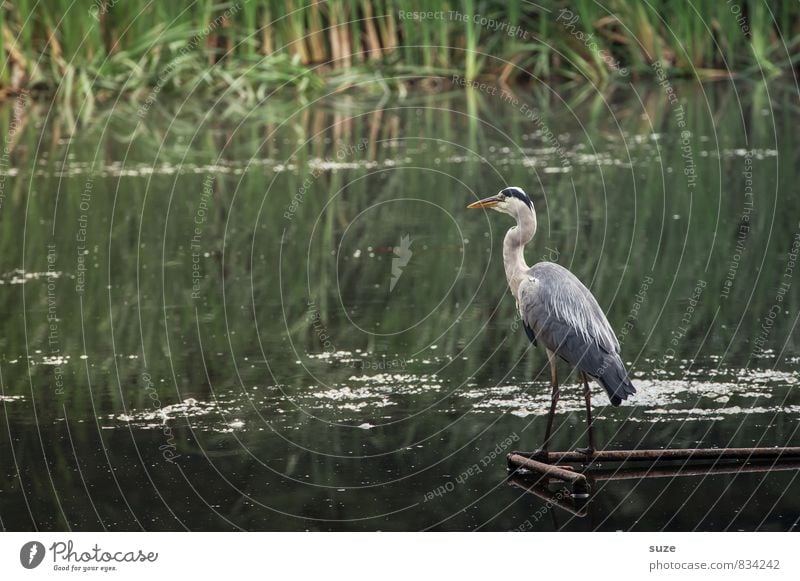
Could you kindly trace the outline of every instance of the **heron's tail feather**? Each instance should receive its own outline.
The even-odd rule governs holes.
[[[636,393],[636,390],[629,378],[622,362],[618,355],[614,356],[609,355],[595,376],[605,389],[608,394],[611,404],[615,406],[619,406],[621,402]]]

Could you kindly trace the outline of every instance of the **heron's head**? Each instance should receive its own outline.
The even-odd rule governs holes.
[[[467,208],[490,208],[498,211],[509,214],[516,218],[523,212],[533,212],[533,203],[525,192],[520,187],[507,187],[495,195],[478,201],[468,205]]]

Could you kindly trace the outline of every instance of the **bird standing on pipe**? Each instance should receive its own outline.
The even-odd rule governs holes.
[[[537,220],[532,201],[520,187],[507,187],[495,195],[470,204],[468,208],[490,208],[510,215],[516,219],[517,225],[508,230],[503,242],[503,260],[508,284],[515,299],[527,336],[535,346],[539,340],[546,349],[550,368],[552,395],[542,452],[548,452],[554,415],[559,396],[556,362],[559,356],[579,371],[583,387],[586,410],[589,447],[579,451],[591,456],[595,449],[592,427],[591,396],[588,377],[595,378],[604,388],[612,405],[616,406],[636,392],[629,378],[620,355],[620,345],[605,315],[591,292],[566,268],[551,262],[540,262],[529,268],[524,257],[524,247],[536,234]]]

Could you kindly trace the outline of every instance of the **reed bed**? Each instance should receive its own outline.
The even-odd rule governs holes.
[[[800,58],[800,3],[759,0],[698,1],[561,0],[534,4],[468,0],[456,1],[341,0],[328,2],[281,0],[158,2],[154,0],[95,0],[90,4],[64,0],[15,0],[0,7],[0,52],[4,56],[0,76],[0,95],[9,96],[23,91],[73,100],[105,100],[122,94],[140,98],[144,92],[162,92],[216,94],[226,90],[241,101],[254,102],[285,86],[301,93],[324,89],[334,90],[357,86],[363,90],[384,91],[429,79],[459,75],[468,81],[491,76],[507,82],[554,78],[571,83],[607,83],[616,80],[654,76],[652,64],[659,60],[670,73],[704,80],[732,76],[774,76],[793,69]]]

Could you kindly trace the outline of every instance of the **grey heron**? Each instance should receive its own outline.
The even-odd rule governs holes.
[[[556,362],[559,357],[579,371],[586,406],[587,428],[589,447],[580,451],[592,455],[595,447],[592,429],[591,393],[588,378],[595,378],[604,388],[612,405],[617,406],[637,391],[629,378],[620,355],[620,344],[597,300],[575,275],[557,263],[542,261],[529,268],[524,257],[524,247],[534,237],[537,227],[536,212],[528,195],[520,187],[507,187],[494,196],[469,204],[467,208],[490,208],[510,215],[516,219],[517,224],[508,230],[503,242],[503,259],[508,285],[517,302],[517,308],[529,340],[535,345],[540,342],[544,345],[549,362],[552,393],[544,440],[540,452],[547,452],[550,441],[554,416],[559,396]]]

